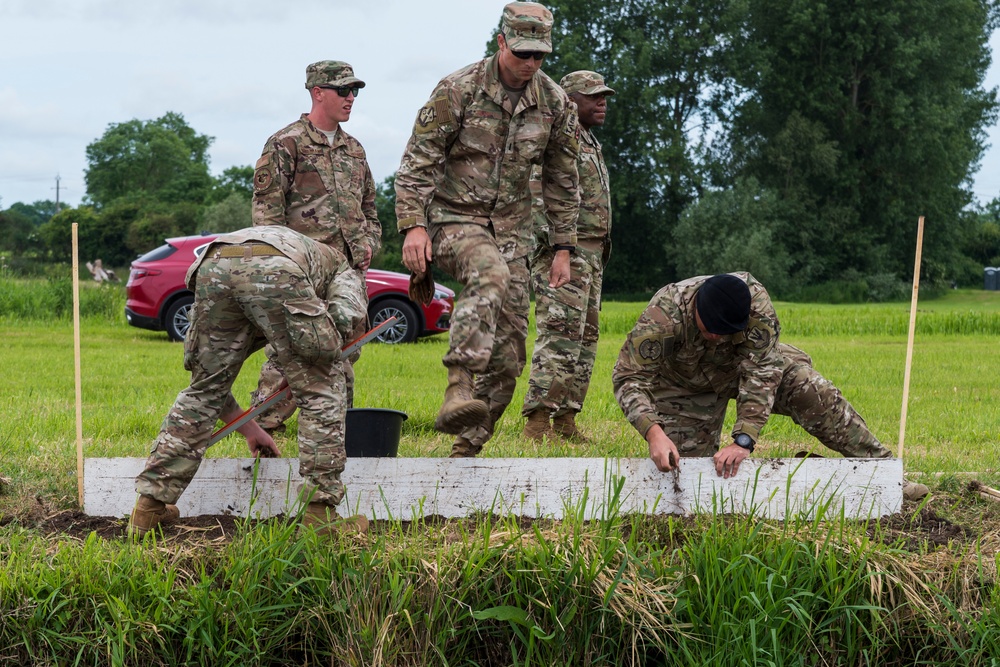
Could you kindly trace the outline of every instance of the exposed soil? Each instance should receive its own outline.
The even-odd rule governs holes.
[[[924,551],[954,543],[971,543],[983,537],[1000,535],[1000,500],[992,501],[979,496],[977,483],[973,482],[966,488],[955,492],[935,491],[929,501],[924,503],[905,503],[901,512],[870,525],[868,533],[872,539],[910,551]],[[127,518],[89,516],[78,510],[62,510],[49,506],[39,497],[29,510],[20,516],[0,516],[0,526],[15,525],[36,530],[54,539],[62,537],[84,539],[92,533],[104,539],[125,539]],[[184,517],[176,524],[163,527],[165,541],[187,543],[224,542],[230,540],[248,520],[251,527],[261,522],[228,515]],[[418,531],[431,526],[440,528],[452,525],[458,532],[461,525],[483,520],[482,516],[466,519],[452,519],[433,515],[416,522],[406,521],[400,522],[406,532]],[[517,524],[523,531],[537,521],[527,517],[517,517]],[[372,532],[387,530],[386,521],[372,521]],[[283,515],[260,521],[278,522],[287,520]],[[497,523],[510,520],[491,515],[491,520]]]

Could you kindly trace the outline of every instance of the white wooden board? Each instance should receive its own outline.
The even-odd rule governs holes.
[[[602,518],[617,499],[618,512],[685,514],[695,512],[740,513],[779,518],[792,514],[814,515],[818,507],[853,518],[878,517],[897,513],[902,505],[902,461],[898,459],[746,459],[737,476],[727,480],[717,476],[710,458],[683,459],[679,474],[660,473],[649,459],[555,458],[349,458],[343,476],[350,513],[364,513],[370,518],[410,519],[421,516],[464,517],[476,511],[559,518],[569,513],[578,514],[582,506],[586,518]],[[261,459],[254,488],[252,459],[206,459],[178,504],[182,516],[229,514],[266,517],[295,511],[299,479],[297,459]],[[84,512],[94,516],[127,516],[135,503],[134,478],[143,469],[145,458],[88,458],[84,464]]]

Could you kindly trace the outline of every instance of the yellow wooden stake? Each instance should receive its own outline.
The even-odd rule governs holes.
[[[82,509],[84,502],[84,480],[83,476],[84,464],[82,434],[82,392],[81,369],[80,330],[80,309],[78,247],[78,223],[72,223],[72,270],[73,304],[74,346],[75,393],[76,431],[77,473],[79,503]]]
[[[915,330],[922,249],[922,238],[924,226],[924,217],[920,216],[918,222],[917,237],[911,303],[905,364],[903,393],[899,436],[898,443],[898,458],[903,459],[904,449],[905,430],[907,417],[908,400]]]

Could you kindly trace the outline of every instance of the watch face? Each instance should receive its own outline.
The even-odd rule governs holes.
[[[736,444],[742,447],[747,448],[751,447],[754,444],[752,438],[746,434],[742,434],[737,435],[735,439]]]

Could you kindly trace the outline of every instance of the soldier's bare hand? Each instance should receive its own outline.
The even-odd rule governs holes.
[[[664,472],[668,472],[679,466],[679,454],[675,444],[665,433],[659,425],[653,425],[646,434],[646,439],[649,446],[649,454],[651,459],[659,470]]]
[[[404,265],[413,273],[422,276],[427,270],[427,266],[432,260],[432,246],[430,238],[425,228],[421,227],[414,227],[407,230],[402,249],[402,257]]]
[[[281,456],[281,451],[275,443],[274,445],[274,440],[267,431],[261,429],[259,433],[247,437],[247,446],[250,450],[250,455],[256,458],[272,459]]]
[[[358,268],[359,268],[363,271],[367,271],[370,267],[372,256],[372,247],[366,247],[364,259],[363,259]]]
[[[746,449],[735,444],[730,444],[717,452],[713,457],[716,469],[718,475],[727,478],[735,476],[738,471],[739,465],[750,455]]]
[[[549,288],[557,289],[568,283],[571,277],[570,262],[570,252],[567,250],[558,250],[555,254],[550,271],[549,282]]]

